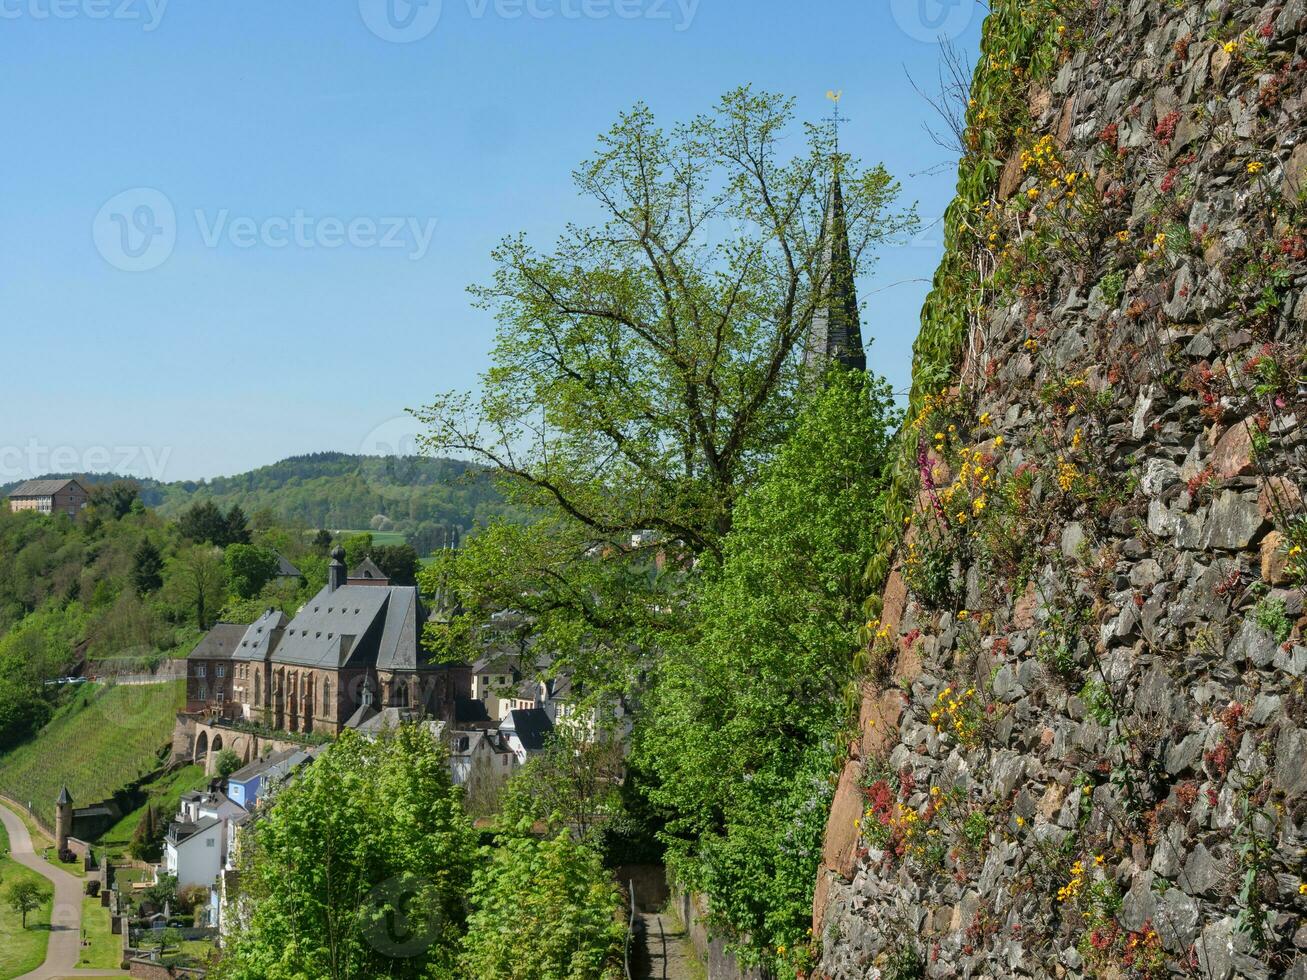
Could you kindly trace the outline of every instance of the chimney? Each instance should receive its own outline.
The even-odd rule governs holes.
[[[333,592],[345,584],[347,579],[347,572],[344,562],[345,553],[342,547],[338,546],[331,551],[331,560],[328,571],[328,592]]]

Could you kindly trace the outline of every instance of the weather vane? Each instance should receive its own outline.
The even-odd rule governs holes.
[[[847,121],[847,117],[840,115],[840,103],[843,94],[842,90],[828,90],[825,97],[834,103],[833,114],[833,125],[836,149],[838,153],[839,130],[841,121]]]

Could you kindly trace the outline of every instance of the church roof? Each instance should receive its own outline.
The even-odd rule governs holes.
[[[252,624],[244,629],[239,643],[232,654],[232,659],[241,660],[263,661],[267,659],[270,652],[276,645],[288,623],[287,617],[280,610],[270,608]]]
[[[221,660],[230,659],[236,656],[242,639],[246,634],[248,627],[238,624],[218,623],[207,632],[188,655],[188,659],[207,660]]]
[[[833,362],[850,369],[866,370],[866,359],[862,339],[860,318],[842,189],[837,169],[833,176],[825,214],[820,265],[820,295],[810,326],[804,353],[805,375],[819,378]]]

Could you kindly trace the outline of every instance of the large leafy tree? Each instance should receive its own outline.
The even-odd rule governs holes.
[[[268,583],[276,577],[279,569],[278,555],[269,549],[250,544],[231,544],[226,550],[224,558],[231,589],[235,595],[242,599],[251,599],[258,595]]]
[[[912,214],[891,210],[898,188],[882,167],[864,168],[837,152],[831,126],[807,125],[797,140],[790,100],[744,88],[727,94],[710,112],[666,131],[642,104],[623,115],[573,177],[603,218],[595,227],[570,226],[550,252],[538,251],[522,237],[507,238],[493,254],[498,267],[493,283],[473,291],[499,321],[492,362],[478,398],[448,394],[417,414],[429,425],[428,451],[468,454],[496,470],[512,499],[542,518],[527,526],[500,524],[470,541],[453,574],[463,603],[475,612],[514,606],[530,614],[548,645],[564,655],[590,654],[580,666],[587,680],[623,685],[640,666],[632,657],[656,648],[659,633],[679,627],[676,574],[698,556],[718,557],[737,501],[788,433],[803,337],[818,306],[831,294],[830,272],[822,262],[825,205],[836,167],[844,187],[853,262],[866,269],[872,247],[911,224]]]
[[[472,898],[473,906],[464,943],[460,976],[509,980],[616,980],[622,976],[621,951],[626,929],[619,918],[620,893],[597,853],[565,832],[541,841],[526,835],[501,836],[494,851],[486,851],[487,864],[477,872]]]
[[[886,383],[834,368],[825,387],[804,410],[789,441],[737,507],[733,530],[724,540],[722,562],[706,567],[693,592],[697,614],[694,632],[670,646],[658,666],[637,735],[636,762],[651,779],[650,796],[666,813],[669,863],[681,880],[708,895],[717,925],[756,958],[771,958],[778,946],[793,950],[804,946],[828,805],[829,775],[844,717],[842,692],[852,676],[865,595],[862,573],[883,514],[889,439],[897,419]]]
[[[445,753],[425,727],[407,725],[371,741],[348,730],[293,782],[276,794],[273,806],[240,843],[242,870],[239,896],[231,909],[235,925],[219,974],[230,980],[351,980],[364,977],[407,978],[453,976],[456,951],[464,927],[466,894],[471,884],[477,841],[451,782]]]

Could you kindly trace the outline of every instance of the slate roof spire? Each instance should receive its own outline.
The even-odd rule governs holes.
[[[837,154],[835,160],[823,226],[818,284],[819,296],[810,325],[804,355],[804,374],[809,378],[818,379],[833,362],[850,369],[866,370],[866,362],[852,260]]]

